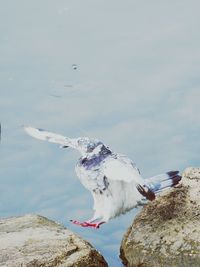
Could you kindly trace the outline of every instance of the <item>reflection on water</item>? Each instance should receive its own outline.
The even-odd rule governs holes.
[[[199,84],[199,53],[200,39],[197,39],[200,3],[168,3],[164,5],[152,2],[118,1],[56,1],[13,1],[11,6],[9,0],[2,3],[0,11],[0,28],[1,32],[0,53],[0,119],[2,130],[0,149],[0,216],[4,217],[29,213],[37,213],[59,221],[88,240],[100,250],[112,266],[120,266],[118,259],[120,242],[123,234],[132,221],[135,210],[112,221],[98,230],[81,229],[69,223],[70,219],[85,219],[92,215],[92,197],[80,184],[74,173],[74,167],[78,154],[70,150],[60,149],[54,145],[32,139],[23,132],[22,125],[29,125],[39,127],[71,137],[86,136],[98,138],[110,146],[114,151],[126,154],[136,162],[145,178],[169,170],[177,169],[181,170],[190,165],[199,165],[199,155],[200,145],[198,132],[200,131],[199,104],[200,95]]]

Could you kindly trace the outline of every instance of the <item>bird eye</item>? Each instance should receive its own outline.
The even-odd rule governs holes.
[[[89,145],[88,143],[87,150],[88,152],[92,152],[96,146],[95,144],[91,143]]]
[[[94,145],[89,145],[87,148],[88,152],[92,152],[94,149]]]

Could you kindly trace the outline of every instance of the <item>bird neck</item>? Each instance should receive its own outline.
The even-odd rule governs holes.
[[[86,157],[82,157],[80,160],[81,165],[85,168],[85,169],[90,170],[97,167],[98,166],[109,156],[113,153],[109,150],[109,149],[104,146],[104,148],[99,151],[98,154],[92,153],[88,153]]]
[[[104,157],[104,156],[106,157],[111,154],[112,154],[112,151],[105,146],[103,145],[96,147],[93,151],[84,155],[82,155],[83,160],[85,157],[87,160],[98,157]]]

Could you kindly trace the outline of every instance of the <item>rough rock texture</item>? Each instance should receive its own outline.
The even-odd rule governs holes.
[[[38,267],[36,266],[44,267],[48,266],[49,267],[82,267],[86,266],[93,267],[99,267],[108,266],[102,256],[88,243],[62,226],[41,216],[35,215],[28,215],[21,217],[16,217],[0,220],[0,266],[9,267]]]
[[[122,241],[120,250],[121,254],[120,257],[125,265],[131,267],[174,267],[199,267],[200,265],[200,168],[187,168],[184,172],[182,182],[178,187],[167,192],[154,201],[145,206],[129,228]]]

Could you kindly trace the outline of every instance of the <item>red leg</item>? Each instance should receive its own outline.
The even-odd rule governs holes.
[[[97,229],[99,228],[101,224],[106,223],[104,222],[93,223],[87,222],[82,222],[74,220],[70,220],[72,223],[83,227],[91,227]]]

